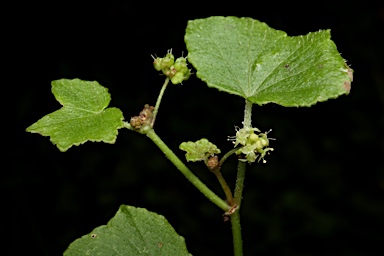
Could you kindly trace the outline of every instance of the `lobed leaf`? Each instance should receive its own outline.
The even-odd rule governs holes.
[[[217,147],[217,146],[207,140],[207,139],[203,138],[198,141],[194,142],[184,142],[180,144],[179,148],[182,150],[187,152],[186,157],[187,161],[194,161],[192,162],[206,160],[210,155],[215,154],[219,154],[221,151]]]
[[[107,88],[101,86],[98,82],[84,81],[77,79],[70,80],[66,79],[52,81],[52,91],[58,102],[64,106],[62,108],[45,116],[27,128],[26,132],[38,133],[44,136],[50,136],[51,142],[57,146],[59,150],[64,152],[74,145],[79,145],[89,141],[102,141],[108,143],[115,143],[119,128],[123,128],[123,114],[118,108],[107,108],[111,98]]]
[[[262,22],[249,18],[225,17],[209,17],[211,18],[193,20],[188,22],[185,38],[188,51],[188,60],[197,70],[196,75],[211,87],[233,94],[239,95],[252,102],[260,105],[272,102],[285,106],[311,106],[317,102],[335,98],[343,94],[349,94],[352,80],[352,70],[345,64],[345,60],[341,57],[334,43],[330,38],[330,30],[326,30],[307,34],[308,35],[289,37],[285,32],[273,29]]]

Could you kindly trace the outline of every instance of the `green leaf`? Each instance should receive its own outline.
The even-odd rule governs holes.
[[[207,139],[203,138],[198,141],[194,142],[184,142],[180,144],[179,148],[182,150],[186,151],[186,157],[187,161],[192,161],[194,162],[204,160],[205,162],[210,155],[215,154],[219,154],[221,151],[217,147],[217,146],[207,140]]]
[[[64,256],[97,255],[103,256],[124,255],[159,255],[170,256],[168,255],[179,256],[190,255],[187,250],[184,238],[178,235],[174,229],[164,217],[155,213],[150,212],[145,209],[122,205],[114,217],[105,225],[96,228],[90,233],[72,242],[64,253]]]
[[[51,142],[57,146],[59,150],[64,152],[74,145],[79,145],[89,141],[102,141],[108,143],[115,143],[119,128],[123,128],[123,114],[118,108],[106,108],[111,100],[108,89],[102,86],[97,81],[84,81],[77,79],[70,80],[66,79],[52,81],[52,92],[58,102],[64,106],[61,109],[47,115],[42,118],[26,129],[27,132],[38,133],[44,136],[50,136]]]
[[[197,70],[196,75],[210,86],[229,93],[241,96],[252,102],[260,105],[272,102],[285,106],[309,106],[325,100],[349,93],[352,80],[352,72],[338,52],[336,46],[330,38],[330,30],[316,32],[301,36],[290,37],[284,32],[270,28],[266,24],[250,18],[224,17],[212,17],[204,19],[199,19],[188,22],[185,38],[188,51],[188,60]]]

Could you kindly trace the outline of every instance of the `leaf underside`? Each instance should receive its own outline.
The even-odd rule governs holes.
[[[193,20],[188,22],[185,38],[188,51],[188,60],[197,70],[196,75],[211,87],[243,97],[253,103],[261,105],[272,102],[285,106],[310,106],[318,102],[349,93],[352,80],[352,70],[346,65],[345,61],[340,55],[334,43],[330,38],[330,30],[315,32],[302,36],[289,37],[285,32],[270,28],[265,23],[249,18],[223,17],[209,17],[211,18]]]
[[[114,255],[161,255],[166,256],[170,255],[179,256],[185,256],[190,255],[187,250],[184,238],[178,235],[174,229],[164,217],[155,213],[150,212],[145,209],[122,205],[114,217],[105,225],[96,228],[90,233],[81,237],[70,244],[68,248],[64,253],[64,256],[97,255],[109,256]]]

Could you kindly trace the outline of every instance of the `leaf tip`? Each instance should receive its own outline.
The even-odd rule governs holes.
[[[32,134],[33,130],[31,129],[32,125],[28,127],[24,130],[27,132],[31,132]]]

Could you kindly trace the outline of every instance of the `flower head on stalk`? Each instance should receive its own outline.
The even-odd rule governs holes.
[[[172,53],[172,49],[170,49],[169,51],[168,49],[166,56],[162,58],[153,56],[152,55],[154,68],[158,71],[162,71],[162,73],[170,79],[173,84],[181,84],[183,81],[188,80],[191,74],[191,69],[188,69],[187,58],[188,57],[180,57],[175,60],[175,58],[173,54]]]
[[[245,127],[240,129],[239,127],[235,127],[236,131],[236,136],[230,136],[227,140],[232,141],[235,147],[239,146],[237,145],[242,145],[236,152],[236,154],[244,154],[246,159],[238,159],[241,161],[252,163],[258,161],[263,160],[263,164],[267,162],[264,158],[269,151],[273,151],[273,148],[268,147],[270,138],[266,137],[269,132],[262,133],[258,128],[252,127]]]

